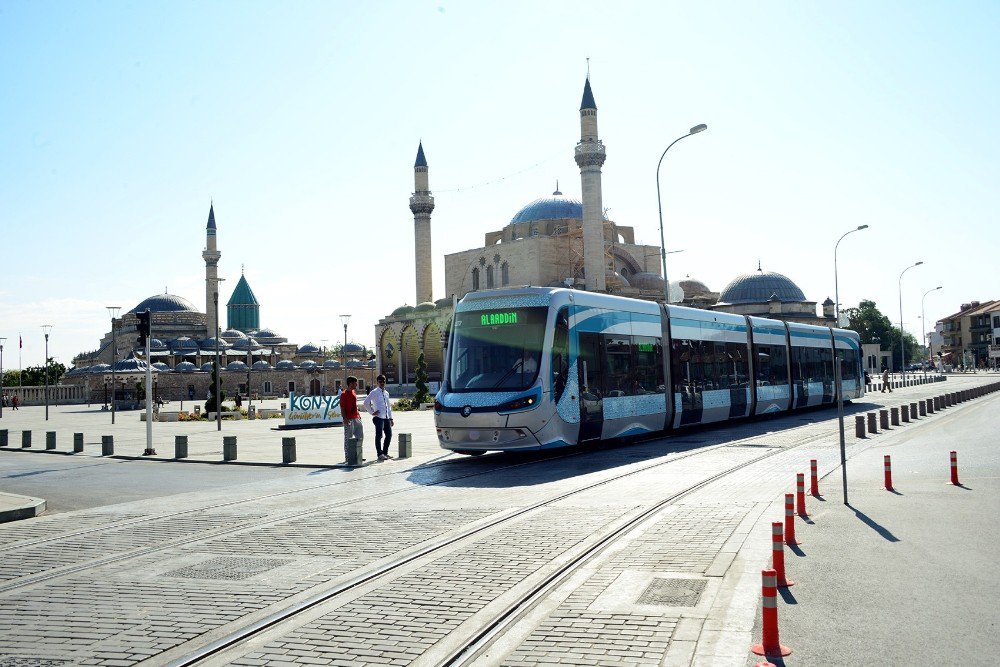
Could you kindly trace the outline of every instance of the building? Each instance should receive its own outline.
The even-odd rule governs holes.
[[[557,183],[554,193],[523,205],[503,227],[484,233],[483,246],[445,255],[445,297],[434,301],[431,277],[431,216],[436,204],[429,186],[429,167],[421,141],[413,168],[415,188],[409,201],[414,220],[416,305],[402,305],[376,323],[375,332],[378,366],[392,385],[413,385],[419,355],[423,353],[431,383],[440,380],[443,369],[443,349],[455,302],[469,292],[520,285],[561,286],[662,302],[665,288],[660,265],[661,247],[635,243],[634,229],[609,219],[603,206],[602,173],[607,151],[598,133],[596,100],[588,77],[585,82],[580,109],[580,139],[573,154],[581,175],[581,199],[564,196]],[[669,286],[671,303],[818,324],[833,324],[833,301],[826,299],[821,317],[816,314],[816,301],[808,301],[794,282],[779,274],[761,271],[736,278],[722,293],[712,292],[703,282],[688,277]]]
[[[224,392],[277,397],[292,392],[316,395],[338,391],[346,374],[358,376],[363,388],[374,383],[375,365],[359,345],[347,344],[342,359],[330,359],[325,351],[310,343],[295,344],[272,329],[260,327],[260,305],[244,273],[240,277],[227,304],[227,329],[223,332],[216,319],[219,302],[218,263],[222,255],[217,246],[217,226],[212,203],[206,227],[206,246],[203,255],[206,273],[206,307],[204,313],[184,297],[165,293],[150,296],[112,322],[112,329],[102,337],[97,350],[76,355],[63,383],[82,386],[92,401],[101,400],[108,390],[114,364],[116,382],[125,382],[112,391],[119,400],[125,400],[138,376],[145,373],[145,350],[138,345],[137,314],[148,310],[151,314],[150,360],[154,370],[158,396],[168,400],[205,399],[212,381],[210,371],[218,353]]]
[[[941,361],[945,364],[954,367],[964,366],[974,368],[986,367],[989,363],[989,346],[1000,341],[999,327],[1000,319],[994,320],[994,317],[1000,317],[1000,300],[984,302],[973,301],[961,305],[959,311],[937,321],[942,338],[940,353]]]

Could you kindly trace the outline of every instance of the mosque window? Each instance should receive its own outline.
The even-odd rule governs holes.
[[[271,394],[272,392],[272,383],[269,381],[265,381],[263,384],[263,393],[266,394]]]
[[[479,276],[479,268],[474,268],[472,272],[472,290],[474,291],[479,290],[480,277]]]
[[[495,287],[494,280],[494,272],[492,264],[491,266],[487,266],[486,270],[487,280],[487,289]]]
[[[509,266],[507,262],[504,262],[501,266],[501,283],[504,287],[509,284]]]
[[[532,223],[530,230],[530,235],[531,237],[535,237],[539,235],[539,231],[536,224]]]

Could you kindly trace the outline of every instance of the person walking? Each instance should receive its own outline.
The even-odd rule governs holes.
[[[340,393],[340,405],[344,426],[344,443],[345,461],[350,461],[348,447],[351,439],[355,437],[360,445],[363,441],[363,431],[361,417],[358,411],[356,389],[358,381],[355,376],[347,376],[345,389]]]
[[[13,410],[19,410],[19,399],[17,395],[18,394],[14,394],[11,400],[11,405]]]
[[[392,427],[394,423],[389,396],[385,389],[386,378],[383,374],[376,377],[377,387],[369,393],[364,402],[365,409],[372,415],[375,428],[375,443],[379,461],[384,461],[393,458],[388,454],[392,433]]]
[[[892,393],[892,390],[889,378],[890,376],[888,368],[884,368],[882,375],[882,388],[881,390],[884,394],[888,389],[888,392]]]

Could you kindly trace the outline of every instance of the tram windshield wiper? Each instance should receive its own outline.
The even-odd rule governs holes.
[[[524,360],[523,356],[517,359],[514,363],[495,384],[491,386],[491,389],[497,388],[505,382],[511,375],[515,371],[519,368],[523,366]]]

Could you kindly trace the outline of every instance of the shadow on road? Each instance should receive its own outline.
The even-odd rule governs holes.
[[[848,503],[847,505],[855,514],[857,518],[877,532],[881,536],[888,541],[893,542],[899,542],[900,540],[893,533],[883,526],[875,521],[853,506]]]

